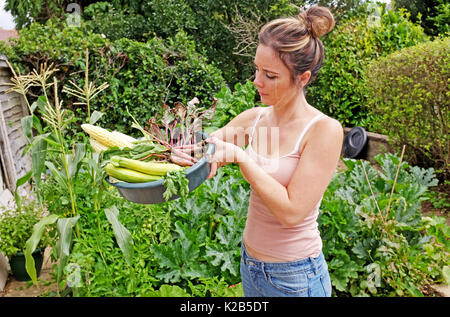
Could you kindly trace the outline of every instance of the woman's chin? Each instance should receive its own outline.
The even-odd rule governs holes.
[[[272,105],[272,100],[271,102],[270,98],[264,96],[260,96],[260,101],[264,104],[268,106]]]

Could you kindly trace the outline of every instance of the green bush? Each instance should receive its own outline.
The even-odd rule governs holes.
[[[67,27],[64,22],[49,20],[45,25],[34,23],[19,32],[19,37],[13,41],[11,47],[0,43],[0,52],[7,56],[14,66],[21,69],[22,73],[28,73],[34,68],[38,69],[43,62],[54,63],[59,69],[60,88],[71,80],[83,88],[84,78],[85,48],[89,49],[90,80],[98,85],[106,81],[110,86],[91,106],[92,110],[98,110],[109,115],[102,117],[99,123],[107,128],[120,130],[125,133],[131,133],[131,121],[126,112],[126,106],[142,125],[151,117],[161,113],[164,103],[171,106],[178,101],[185,103],[196,96],[205,107],[211,106],[213,102],[213,95],[221,89],[224,83],[220,70],[208,63],[204,57],[195,50],[195,43],[182,31],[165,40],[155,37],[149,38],[145,43],[123,38],[113,41],[86,29],[85,25],[78,27]],[[74,104],[75,100],[68,95],[60,94],[66,107],[75,112],[80,121],[86,119],[86,110]],[[33,92],[38,95],[38,91]]]
[[[87,27],[94,32],[99,34],[103,34],[108,38],[114,41],[122,38],[126,38],[140,41],[145,39],[145,34],[149,29],[149,21],[143,16],[139,14],[136,14],[134,10],[125,8],[121,10],[114,8],[112,4],[107,2],[96,2],[86,7],[83,13],[83,17],[86,21]]]
[[[447,2],[443,0],[438,0],[438,3],[436,7],[435,6],[436,15],[428,18],[430,19],[428,20],[432,21],[437,33],[441,35],[446,35],[447,37],[450,33],[450,26],[448,22],[450,19],[450,3]]]
[[[31,72],[34,68],[39,69],[40,64],[44,62],[53,63],[61,69],[60,76],[73,76],[72,72],[78,71],[84,67],[84,51],[86,47],[93,52],[97,52],[100,48],[108,45],[109,41],[98,34],[87,32],[83,28],[73,27],[67,27],[64,22],[54,19],[50,19],[44,24],[34,23],[20,30],[18,38],[10,40],[11,44],[10,47],[0,40],[0,52],[5,55],[14,66],[20,68],[23,74]]]
[[[28,200],[19,208],[10,210],[3,206],[0,207],[0,252],[4,254],[6,257],[10,258],[19,252],[24,252],[27,240],[29,239],[32,234],[34,225],[42,219],[44,214],[43,209],[34,201]],[[38,246],[39,248],[49,246],[50,240],[50,236],[47,231]]]
[[[360,126],[367,127],[371,119],[367,107],[367,90],[363,75],[366,66],[372,60],[390,53],[403,47],[411,46],[424,41],[426,37],[421,28],[408,20],[408,13],[389,11],[382,14],[378,24],[367,16],[357,17],[344,21],[325,37],[324,42],[326,56],[320,74],[307,90],[307,100],[311,104],[340,121],[345,126]]]
[[[406,156],[411,163],[434,168],[447,179],[450,174],[449,145],[450,99],[449,81],[450,73],[450,38],[446,37],[401,50],[371,63],[366,74],[369,97],[369,108],[375,119],[373,123],[373,130],[388,135],[394,143],[400,146],[406,144]]]
[[[241,22],[236,21],[236,12],[253,25],[261,25],[265,22],[279,16],[298,14],[298,6],[303,5],[304,0],[261,0],[257,1],[249,0],[217,0],[213,1],[195,0],[149,0],[145,1],[125,0],[127,1],[97,2],[86,7],[84,12],[83,17],[95,32],[101,33],[112,39],[117,39],[123,37],[144,41],[150,37],[157,36],[163,38],[174,37],[176,33],[183,29],[195,42],[197,50],[204,52],[205,57],[219,68],[227,82],[231,86],[250,77],[253,69],[252,60],[247,57],[239,56],[233,53],[239,41],[229,29],[232,24],[242,28]],[[256,40],[258,29],[256,29],[248,35]]]
[[[195,51],[195,44],[188,38],[184,32],[179,32],[174,37],[164,41],[158,38],[153,38],[143,43],[123,38],[112,43],[105,55],[105,60],[117,58],[126,64],[119,70],[114,67],[106,71],[107,80],[110,85],[110,94],[104,95],[97,100],[96,109],[109,115],[102,122],[108,127],[112,127],[126,133],[131,131],[131,119],[126,113],[126,106],[130,109],[131,114],[137,118],[143,123],[152,116],[162,115],[163,104],[167,104],[170,108],[176,102],[180,101],[185,104],[194,97],[198,98],[202,106],[210,107],[213,103],[213,95],[220,90],[224,84],[221,73],[218,69],[207,63],[205,59]]]
[[[258,105],[255,99],[257,90],[252,81],[247,80],[245,83],[237,83],[234,87],[234,92],[227,86],[222,87],[221,91],[215,95],[218,101],[215,114],[213,120],[208,124],[209,128],[214,129],[220,128],[224,126],[235,117],[242,112]]]
[[[396,0],[393,4],[394,8],[404,8],[409,11],[414,22],[419,22],[424,29],[426,33],[432,36],[436,36],[440,34],[445,34],[445,31],[449,31],[450,5],[447,0]]]

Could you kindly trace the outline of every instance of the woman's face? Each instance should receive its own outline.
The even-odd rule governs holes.
[[[255,68],[255,76],[254,83],[257,88],[261,98],[261,102],[267,105],[276,106],[282,106],[293,101],[302,90],[300,86],[295,84],[291,79],[291,75],[289,70],[271,47],[260,44],[257,49],[254,60]]]

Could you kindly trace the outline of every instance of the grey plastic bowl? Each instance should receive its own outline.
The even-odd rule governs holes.
[[[115,182],[111,182],[108,175],[106,181],[117,188],[122,197],[132,202],[143,204],[156,204],[166,202],[163,195],[166,189],[163,184],[163,180],[141,183]],[[206,154],[197,163],[186,169],[186,177],[189,181],[189,190],[190,192],[194,190],[204,182],[209,174],[210,170],[210,164],[207,159],[206,155],[212,155],[215,149],[215,145],[209,142],[206,146]],[[204,132],[201,132],[196,135],[196,141],[204,140],[208,138],[208,134]],[[177,195],[173,195],[169,200],[173,200],[180,197]]]

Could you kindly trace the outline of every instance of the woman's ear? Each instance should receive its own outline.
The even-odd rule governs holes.
[[[302,88],[305,87],[309,80],[311,76],[311,72],[310,71],[306,71],[300,75],[297,76],[297,82]]]

